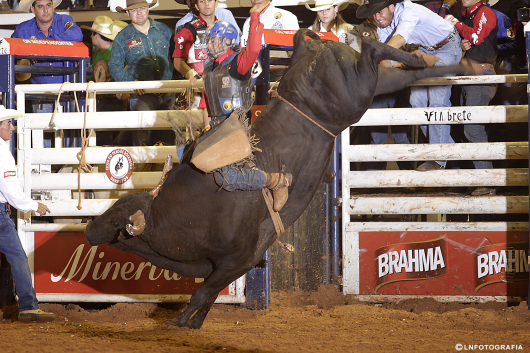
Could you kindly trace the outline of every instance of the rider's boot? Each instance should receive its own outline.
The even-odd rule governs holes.
[[[274,202],[273,207],[276,212],[280,211],[286,202],[288,198],[288,186],[290,186],[292,182],[292,174],[283,172],[277,173],[265,173],[266,177],[266,187],[270,189],[273,193]]]

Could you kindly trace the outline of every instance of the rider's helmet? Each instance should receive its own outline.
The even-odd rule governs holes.
[[[208,49],[209,56],[214,59],[225,53],[229,49],[235,47],[235,43],[237,38],[238,30],[234,26],[227,22],[223,21],[216,21],[208,27],[207,41],[209,42]],[[220,41],[214,41],[210,44],[210,38],[220,37]]]

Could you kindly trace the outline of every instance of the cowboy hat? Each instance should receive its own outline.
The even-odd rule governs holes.
[[[80,26],[81,28],[90,30],[103,36],[109,39],[114,40],[115,34],[113,37],[113,21],[110,17],[106,16],[97,16],[94,21],[91,27],[85,26]]]
[[[491,6],[493,6],[499,1],[497,0],[489,0],[488,4]]]
[[[340,11],[344,10],[349,4],[349,0],[315,0],[315,5],[312,9],[309,5],[307,1],[305,4],[306,8],[312,11],[321,11],[327,9],[328,9],[333,6],[338,6]]]
[[[113,29],[112,27],[113,34],[113,38],[115,38],[118,33],[126,27],[128,26],[128,23],[118,20],[114,20],[113,23]]]
[[[143,7],[148,6],[151,8],[157,4],[157,0],[127,0],[126,4],[127,8],[123,8],[119,6],[116,7],[116,11],[121,13],[125,13],[128,10],[130,10]]]
[[[356,13],[357,18],[366,18],[371,16],[379,12],[383,9],[391,5],[399,3],[404,0],[369,0],[371,1],[367,4],[360,5]]]
[[[22,11],[29,13],[32,5],[36,0],[22,0],[19,2],[19,6]],[[53,0],[54,8],[60,5],[62,1],[63,0]]]
[[[4,120],[10,119],[12,118],[16,119],[23,116],[21,113],[16,110],[12,109],[7,109],[2,105],[0,105],[0,122]]]

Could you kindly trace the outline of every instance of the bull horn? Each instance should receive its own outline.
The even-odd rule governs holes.
[[[153,199],[157,197],[160,190],[164,182],[168,172],[172,169],[173,166],[172,157],[171,155],[168,155],[165,162],[162,176],[159,182],[156,187],[152,190],[150,192],[151,195],[153,195]]]
[[[126,227],[127,232],[131,235],[134,236],[141,234],[144,231],[145,227],[145,217],[142,211],[138,210],[137,212],[130,216],[129,220],[133,223],[131,224],[127,224]]]

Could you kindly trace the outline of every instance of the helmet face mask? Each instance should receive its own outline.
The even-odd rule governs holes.
[[[207,40],[208,54],[211,59],[215,59],[222,55],[232,48],[234,48],[238,32],[232,25],[227,22],[221,21],[217,21],[209,26]]]
[[[223,38],[219,37],[208,37],[208,41],[207,46],[208,50],[208,54],[211,59],[215,59],[222,55],[231,49],[228,39],[225,38],[223,43]]]

